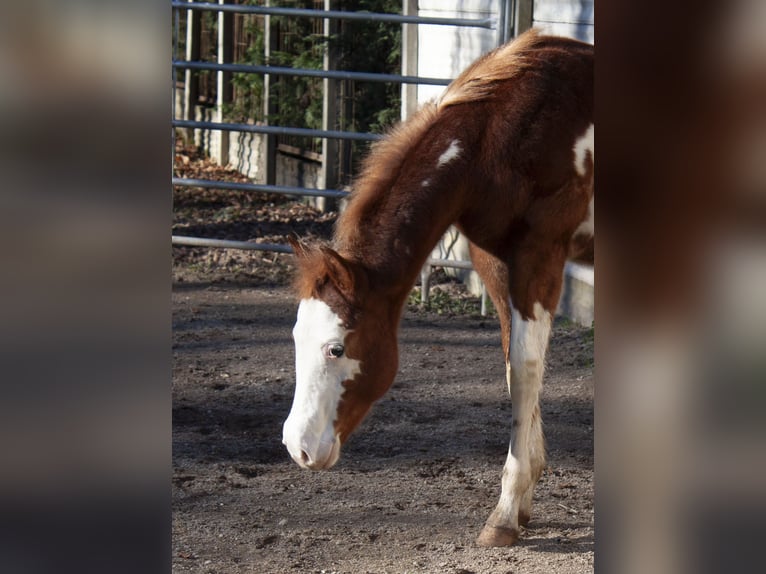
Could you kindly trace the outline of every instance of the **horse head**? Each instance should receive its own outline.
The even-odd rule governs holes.
[[[300,301],[293,336],[295,344],[296,384],[292,408],[283,428],[283,441],[292,457],[301,467],[317,470],[329,468],[339,460],[341,446],[369,411],[373,403],[386,392],[393,382],[398,364],[398,355],[396,337],[397,315],[386,308],[385,299],[376,297],[370,287],[369,274],[361,264],[345,258],[327,245],[305,245],[292,240],[299,271],[296,284]]]

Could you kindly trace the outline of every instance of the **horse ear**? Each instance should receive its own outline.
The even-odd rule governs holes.
[[[320,248],[325,260],[329,278],[335,286],[344,296],[349,297],[353,295],[356,282],[355,272],[350,263],[339,254],[331,248],[327,246],[323,246]]]

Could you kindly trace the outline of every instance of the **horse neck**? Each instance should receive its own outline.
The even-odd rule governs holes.
[[[370,275],[370,290],[376,295],[385,297],[398,313],[428,257],[438,241],[459,213],[462,202],[462,186],[456,179],[457,170],[424,170],[422,158],[415,159],[412,153],[402,167],[402,175],[389,190],[382,189],[362,199],[358,205],[350,205],[339,223],[339,232],[336,236],[338,250],[345,256],[362,264]],[[434,159],[433,166],[439,163]]]

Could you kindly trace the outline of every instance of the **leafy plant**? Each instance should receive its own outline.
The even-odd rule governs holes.
[[[441,315],[455,316],[457,315],[480,316],[481,310],[481,298],[471,295],[462,288],[458,291],[437,285],[431,287],[427,303],[423,304],[421,287],[415,287],[409,295],[407,304],[411,310],[432,312]],[[487,311],[487,316],[496,316],[496,312],[492,306],[488,304]]]
[[[396,74],[401,69],[401,25],[395,23],[339,20],[336,33],[329,37],[322,34],[316,18],[295,18],[283,16],[272,16],[271,31],[279,40],[266,59],[264,21],[263,17],[246,19],[244,29],[249,44],[240,59],[240,63],[309,69],[322,69],[325,52],[330,49],[336,57],[332,67],[341,70]],[[262,74],[235,73],[231,76],[235,88],[234,101],[223,110],[227,118],[239,122],[268,120],[273,125],[321,129],[323,116],[323,79],[293,76],[271,76],[269,116],[265,116],[265,86]],[[337,123],[341,130],[380,133],[399,120],[400,112],[400,84],[343,80],[341,84]],[[402,5],[398,0],[338,0],[335,10],[399,13]],[[351,171],[367,148],[365,142],[342,142],[350,149],[343,155],[351,158]],[[314,0],[282,0],[271,5],[301,8],[316,8]],[[317,147],[322,140],[314,137],[312,142],[297,147]],[[295,137],[285,141],[295,142]]]

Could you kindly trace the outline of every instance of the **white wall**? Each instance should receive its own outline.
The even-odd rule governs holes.
[[[454,78],[478,57],[497,46],[497,33],[493,30],[478,28],[460,28],[451,26],[419,25],[418,30],[418,75],[423,77]],[[497,16],[499,0],[419,0],[419,16],[428,17],[459,18],[476,19]],[[445,88],[441,86],[418,86],[418,102],[422,103],[440,95]]]
[[[594,43],[594,0],[534,0],[533,15],[533,27],[544,29],[547,33],[575,38],[590,43]]]
[[[418,30],[418,75],[425,77],[454,78],[478,57],[497,46],[497,31],[479,28],[460,28],[451,26],[419,25]],[[594,0],[533,0],[533,25],[551,34],[566,36],[594,43]],[[428,17],[462,18],[473,19],[499,17],[501,0],[419,0],[418,5],[418,15]],[[440,95],[445,88],[440,86],[418,86],[418,103],[423,103]]]

